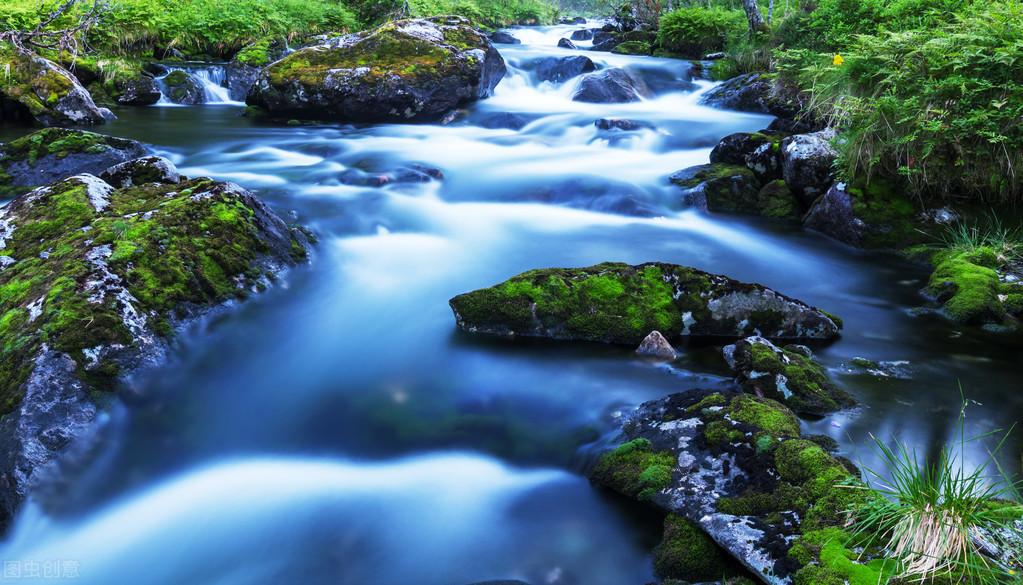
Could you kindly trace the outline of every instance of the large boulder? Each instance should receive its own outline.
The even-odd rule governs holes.
[[[32,123],[47,126],[72,125],[94,125],[104,123],[111,114],[95,104],[90,94],[70,72],[55,63],[36,54],[18,49],[7,43],[0,42],[0,122]]]
[[[115,83],[117,93],[114,99],[119,105],[140,106],[148,106],[156,103],[162,98],[162,93],[158,84],[152,76],[139,72]]]
[[[738,76],[727,81],[703,95],[700,103],[717,108],[774,115],[786,118],[791,118],[797,113],[797,109],[778,87],[759,73],[752,73]]]
[[[578,55],[567,57],[548,57],[538,60],[535,64],[535,73],[538,80],[560,83],[588,72],[596,71],[597,67],[592,60],[585,56]]]
[[[5,523],[51,462],[89,428],[97,410],[94,399],[109,391],[137,369],[161,359],[178,322],[261,289],[274,273],[306,256],[303,232],[290,228],[253,195],[233,184],[202,178],[168,184],[154,183],[119,189],[90,174],[80,174],[22,195],[0,210],[0,291],[0,415],[0,524]]]
[[[247,104],[263,109],[272,117],[326,119],[353,122],[390,122],[435,120],[468,103],[489,96],[506,72],[505,62],[486,36],[470,26],[467,20],[456,17],[392,21],[370,31],[343,36],[319,45],[298,50],[271,64],[263,71],[247,97]]]
[[[639,101],[644,97],[649,97],[649,91],[641,79],[620,68],[612,68],[591,73],[582,78],[572,97],[573,101],[596,103],[619,103]]]
[[[27,191],[33,187],[50,183],[80,173],[97,174],[110,166],[145,155],[147,148],[137,141],[118,138],[85,131],[60,128],[47,128],[0,145],[0,192],[15,194]]]
[[[532,270],[498,285],[457,296],[449,301],[458,327],[467,332],[515,336],[603,342],[636,345],[652,330],[658,330],[669,340],[685,337],[737,338],[756,334],[775,339],[830,339],[838,336],[840,325],[835,318],[822,311],[760,285],[742,283],[729,278],[678,265],[653,263],[634,266],[618,263],[606,263],[586,268]]]
[[[263,68],[286,55],[288,51],[287,44],[280,39],[272,38],[264,38],[247,45],[240,50],[225,67],[225,83],[232,100],[239,101],[244,101]]]
[[[798,348],[779,348],[763,337],[753,336],[739,341],[722,349],[729,366],[737,373],[737,382],[745,392],[779,401],[798,413],[812,415],[823,415],[854,405],[852,398],[833,383],[824,368],[807,352],[800,352]]]
[[[860,181],[850,184],[842,182],[835,183],[814,204],[804,218],[804,226],[856,247],[875,249],[899,249],[924,242],[931,237],[935,237],[959,217],[946,209],[922,209],[917,201],[910,196],[904,186],[884,179],[874,179],[869,182]]]
[[[822,583],[885,582],[865,564],[881,552],[872,547],[857,556],[843,546],[850,538],[844,529],[850,510],[873,496],[858,483],[854,467],[831,452],[833,441],[815,441],[801,436],[800,423],[792,411],[776,401],[730,390],[718,391],[696,389],[643,404],[622,425],[622,444],[602,455],[590,473],[591,481],[692,523],[760,580],[772,585]],[[697,560],[683,565],[684,570],[698,573],[669,575],[687,581],[703,581],[721,576],[703,574],[704,565]],[[836,562],[826,557],[814,543],[825,533],[835,539],[831,552],[839,557]],[[714,550],[701,545],[689,548],[711,557]],[[671,542],[660,546],[654,563],[660,574],[662,566],[660,551]],[[836,566],[825,573],[820,566],[831,562]]]
[[[815,200],[826,192],[834,181],[835,173],[835,164],[838,158],[838,153],[832,144],[836,137],[835,130],[827,129],[816,133],[789,136],[781,142],[782,170],[784,180],[805,206],[809,207]]]

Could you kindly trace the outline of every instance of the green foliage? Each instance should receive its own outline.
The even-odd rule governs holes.
[[[995,432],[968,439],[965,433],[965,401],[958,419],[956,445],[943,447],[936,455],[923,461],[915,450],[898,441],[892,447],[875,437],[876,448],[885,467],[879,470],[867,469],[872,489],[886,497],[866,499],[853,513],[857,538],[882,544],[901,565],[901,576],[921,581],[937,578],[947,582],[990,583],[1006,583],[1023,562],[1023,553],[1011,544],[1023,537],[1015,523],[1023,514],[1018,502],[1019,487],[1004,475],[996,460],[1007,434],[990,453],[989,459],[976,467],[968,468],[963,457],[967,443],[992,437]],[[983,554],[974,536],[977,529],[987,530],[986,539],[1006,552],[1008,557],[998,562]]]
[[[109,10],[98,25],[89,31],[89,42],[95,49],[122,54],[143,55],[155,49],[176,48],[190,55],[200,56],[229,57],[246,45],[266,37],[284,37],[355,29],[359,27],[354,12],[344,4],[331,0],[113,0]],[[0,28],[26,29],[35,26],[41,14],[59,2],[52,0],[7,0],[0,22]],[[63,26],[68,22],[58,22],[54,26]]]
[[[664,14],[660,19],[657,40],[662,49],[685,57],[698,58],[706,54],[724,50],[730,40],[740,38],[747,33],[746,16],[740,11],[717,8],[687,7]]]
[[[411,10],[410,16],[429,16],[441,14],[454,14],[466,17],[475,24],[489,28],[494,28],[516,24],[544,24],[552,22],[557,14],[553,5],[543,0],[502,0],[498,1],[476,0],[409,0],[408,5]]]
[[[783,76],[808,92],[811,113],[842,128],[844,140],[839,145],[844,173],[847,177],[904,175],[912,192],[921,195],[967,195],[989,199],[1015,199],[1023,195],[1023,183],[1017,173],[1023,165],[1023,79],[1023,4],[1009,2],[992,4],[952,18],[947,23],[910,31],[855,37],[843,52],[844,64],[834,66],[832,57],[807,50],[786,51],[779,66]]]
[[[662,542],[654,549],[654,566],[655,574],[662,579],[681,579],[697,581],[710,581],[719,579],[729,569],[729,557],[695,524],[683,517],[671,513],[665,518]]]

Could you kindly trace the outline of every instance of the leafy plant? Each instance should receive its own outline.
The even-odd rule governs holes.
[[[685,56],[699,58],[705,54],[724,50],[729,41],[743,36],[747,29],[746,20],[742,11],[700,7],[688,7],[669,12],[661,17],[659,22],[658,43],[665,50]]]

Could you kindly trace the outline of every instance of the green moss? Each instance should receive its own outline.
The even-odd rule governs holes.
[[[854,215],[867,225],[863,247],[873,249],[898,249],[922,242],[929,237],[920,222],[916,221],[917,207],[911,199],[905,186],[900,183],[875,177],[869,183],[864,180],[857,180],[847,185],[847,191],[851,198]]]
[[[683,579],[689,581],[708,581],[720,579],[729,569],[729,557],[698,526],[683,517],[671,513],[665,518],[662,542],[654,549],[654,573],[661,579]]]
[[[647,265],[637,270],[627,265],[609,263],[583,269],[553,269],[527,272],[497,286],[452,298],[451,304],[463,319],[472,323],[505,328],[513,332],[526,333],[539,329],[553,331],[556,336],[565,336],[587,340],[638,344],[650,331],[659,330],[671,339],[682,331],[679,314],[675,309],[672,288],[665,280],[663,270],[657,265]]]
[[[852,537],[841,528],[833,527],[820,530],[806,532],[790,550],[789,555],[805,566],[795,574],[793,581],[796,585],[874,585],[885,583],[897,573],[898,568],[896,562],[879,559],[863,562],[850,548]]]
[[[851,398],[833,384],[822,366],[812,359],[801,354],[762,343],[739,342],[743,346],[748,347],[749,357],[749,368],[760,376],[743,381],[744,386],[751,386],[771,397],[781,401],[798,412],[819,413],[831,412],[851,403]]]
[[[652,52],[652,48],[649,42],[638,40],[633,41],[625,41],[612,48],[611,52],[615,54],[630,55],[650,55]]]
[[[71,154],[86,153],[99,153],[111,148],[124,148],[130,145],[129,141],[86,131],[57,128],[45,128],[6,143],[0,149],[0,168],[19,162],[24,162],[32,166],[48,156],[64,158]]]
[[[708,443],[718,445],[737,442],[744,438],[744,434],[740,431],[734,428],[728,423],[724,421],[711,421],[704,426],[704,436]]]
[[[784,180],[779,179],[768,183],[762,187],[757,196],[757,205],[760,215],[770,218],[778,219],[799,220],[803,214],[800,202],[788,187]]]
[[[197,179],[178,185],[151,184],[112,192],[108,209],[97,214],[89,202],[85,186],[76,180],[62,181],[35,195],[32,200],[16,199],[8,209],[16,227],[4,250],[18,261],[0,272],[0,407],[6,412],[17,406],[34,357],[42,343],[70,355],[82,366],[87,364],[82,350],[108,344],[131,345],[134,341],[121,316],[122,308],[114,294],[97,295],[92,285],[98,271],[89,255],[104,246],[111,246],[106,268],[119,278],[133,298],[132,306],[160,334],[170,334],[167,323],[183,305],[204,306],[221,302],[256,284],[263,274],[253,266],[260,255],[268,251],[256,218],[237,193],[218,188],[207,179]],[[117,364],[104,362],[79,371],[98,390],[118,372]],[[29,323],[26,308],[42,299],[37,317]],[[187,195],[193,191],[205,193],[194,201]]]
[[[461,67],[453,57],[457,52],[482,46],[485,40],[475,31],[466,27],[452,27],[444,30],[443,46],[402,32],[398,28],[402,21],[387,23],[368,33],[357,43],[349,47],[335,48],[314,47],[296,51],[270,66],[268,70],[270,82],[274,85],[297,83],[308,86],[315,86],[321,83],[330,70],[341,69],[366,68],[365,76],[369,78],[381,78],[396,74],[404,77],[426,75],[458,75]]]
[[[274,40],[270,38],[264,38],[246,46],[235,55],[235,60],[239,63],[253,67],[263,67],[270,63],[270,47]]]
[[[669,452],[655,452],[649,440],[640,438],[624,443],[616,449],[603,455],[596,465],[592,475],[594,481],[611,488],[627,496],[647,501],[670,484],[675,461],[674,456]]]
[[[1005,309],[999,299],[999,290],[1000,284],[998,274],[993,267],[997,262],[994,250],[983,247],[972,251],[948,250],[937,253],[932,260],[935,266],[928,285],[928,291],[941,299],[947,314],[956,321],[973,324],[1001,321],[1005,315]]]
[[[799,421],[793,413],[782,405],[772,400],[744,394],[734,397],[730,405],[729,416],[734,420],[748,424],[768,432],[775,437],[798,437],[800,433]]]

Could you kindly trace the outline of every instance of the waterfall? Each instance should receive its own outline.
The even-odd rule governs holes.
[[[174,67],[169,69],[167,73],[158,78],[162,95],[156,106],[171,106],[192,105],[174,102],[167,95],[165,79],[174,72],[181,71],[185,73],[201,87],[204,95],[202,104],[215,105],[244,105],[244,102],[232,100],[227,83],[226,67],[220,65],[204,65]]]

